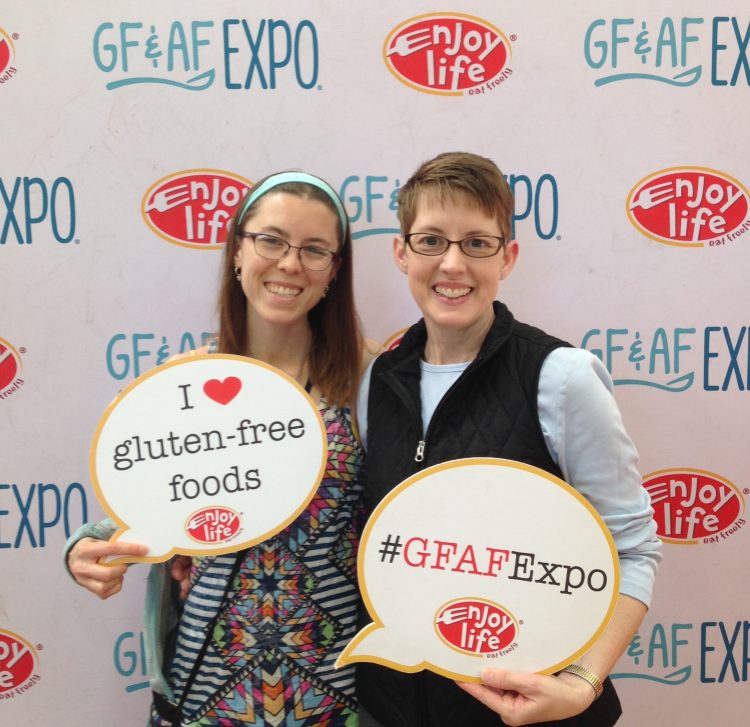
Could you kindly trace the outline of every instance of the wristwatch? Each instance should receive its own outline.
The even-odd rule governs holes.
[[[577,664],[571,664],[560,671],[570,673],[586,681],[593,689],[595,693],[595,700],[599,698],[603,692],[603,685],[598,676],[591,671]]]

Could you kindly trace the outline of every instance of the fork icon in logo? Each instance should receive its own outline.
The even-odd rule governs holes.
[[[438,617],[435,622],[438,623],[442,623],[448,625],[468,620],[469,615],[468,612],[468,607],[464,606],[457,606],[445,609]]]
[[[387,50],[387,55],[390,56],[395,54],[404,57],[423,49],[431,45],[431,31],[425,28],[412,31],[399,36],[394,44]]]
[[[153,199],[145,208],[145,212],[149,212],[155,210],[159,212],[165,212],[190,200],[190,194],[188,190],[188,184],[184,183],[167,189],[160,190],[155,194]]]
[[[672,182],[667,181],[642,190],[639,194],[637,200],[634,200],[630,208],[632,210],[639,207],[645,210],[647,210],[672,199],[675,197],[675,190]]]

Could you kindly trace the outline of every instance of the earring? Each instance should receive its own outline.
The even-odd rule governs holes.
[[[237,281],[241,281],[241,271],[240,267],[236,266],[235,265],[234,270],[235,277]]]
[[[323,294],[321,299],[324,299],[328,293],[330,289],[330,285],[326,285],[324,289]]]

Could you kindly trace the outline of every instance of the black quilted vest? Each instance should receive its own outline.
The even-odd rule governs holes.
[[[545,358],[553,349],[570,345],[533,327],[517,322],[505,305],[494,302],[495,320],[483,343],[480,352],[438,404],[426,433],[422,431],[419,366],[427,336],[424,320],[409,328],[397,349],[380,355],[373,366],[368,401],[367,454],[364,467],[366,505],[370,512],[390,490],[412,474],[431,465],[463,457],[495,457],[511,459],[533,465],[561,477],[561,472],[547,450],[538,418],[537,395],[539,374]],[[357,694],[361,704],[386,727],[497,727],[503,723],[498,716],[443,677],[426,670],[408,675],[375,664],[357,664]],[[616,723],[621,707],[610,681],[606,680],[604,695],[579,717],[551,723],[559,727],[607,727]],[[371,620],[363,613],[362,626]]]

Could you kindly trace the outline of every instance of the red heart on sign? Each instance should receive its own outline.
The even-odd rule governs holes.
[[[215,379],[208,380],[203,387],[204,393],[211,399],[223,405],[228,404],[239,392],[242,386],[241,379],[231,376],[222,381]]]

